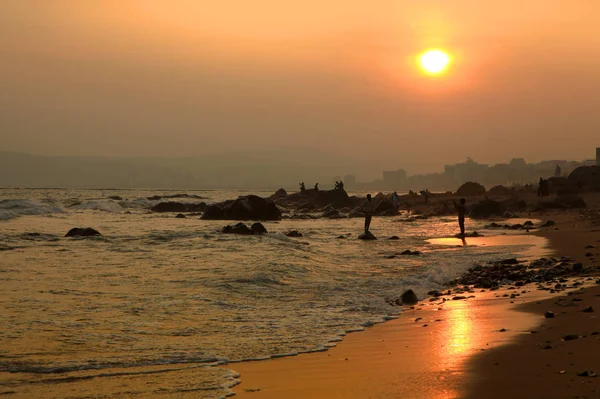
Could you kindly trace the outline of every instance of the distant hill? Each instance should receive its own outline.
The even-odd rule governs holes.
[[[295,148],[287,148],[279,150],[240,151],[185,158],[119,158],[48,156],[42,156],[11,152],[0,152],[0,187],[70,187],[93,188],[176,188],[180,189],[225,188],[296,188],[299,181],[305,181],[308,187],[318,181],[323,188],[331,185],[333,177],[356,173],[361,179],[371,179],[380,175],[382,168],[378,163],[360,161],[313,149]]]

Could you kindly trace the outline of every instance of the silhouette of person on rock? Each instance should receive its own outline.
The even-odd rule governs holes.
[[[366,198],[367,200],[364,206],[363,205],[363,210],[365,217],[364,231],[366,235],[369,231],[370,226],[372,218],[374,212],[374,208],[371,195],[367,194]]]
[[[298,185],[300,186],[300,191],[303,192],[305,191],[305,184],[306,183],[302,182]]]
[[[319,191],[319,186],[318,188],[319,183],[317,182],[314,187],[315,192],[316,191]]]

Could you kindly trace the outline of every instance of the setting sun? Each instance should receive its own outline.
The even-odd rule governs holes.
[[[451,61],[451,57],[445,52],[441,50],[433,49],[435,50],[429,50],[423,53],[419,57],[419,63],[421,68],[427,73],[432,75],[436,75],[440,74],[445,71],[448,67]]]

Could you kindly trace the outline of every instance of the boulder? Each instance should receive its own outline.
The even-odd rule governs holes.
[[[549,220],[545,222],[541,225],[540,224],[540,228],[544,228],[554,226],[555,224],[555,222],[551,220]]]
[[[401,251],[400,255],[409,256],[417,256],[421,255],[421,253],[420,251],[416,251],[406,250],[402,252]]]
[[[186,218],[186,216],[185,215],[180,213],[180,214],[177,215],[176,218]]]
[[[485,199],[474,206],[469,216],[474,219],[483,219],[488,218],[492,216],[502,216],[505,211],[505,207],[502,203],[489,199]]]
[[[499,185],[492,187],[488,192],[489,195],[496,196],[504,196],[511,195],[512,193],[510,189],[502,185]]]
[[[402,303],[405,305],[414,305],[418,303],[418,298],[412,289],[409,289],[402,294],[401,299]]]
[[[267,230],[262,224],[257,222],[257,223],[252,224],[251,229],[254,235],[255,234],[261,235],[269,232]]]
[[[365,233],[361,233],[358,237],[358,239],[365,240],[376,240],[377,238],[369,231]]]
[[[281,220],[281,210],[270,200],[264,199],[255,195],[249,195],[247,196],[242,196],[235,200],[230,200],[219,203],[213,204],[207,206],[201,219],[208,220]]]
[[[74,228],[69,231],[65,236],[66,237],[86,237],[97,236],[101,236],[101,233],[96,230],[92,228],[86,227],[88,228]]]
[[[323,218],[326,218],[335,219],[343,217],[339,212],[330,205],[328,205],[328,206],[324,208],[322,215]]]
[[[474,182],[466,182],[457,190],[457,194],[462,197],[479,196],[485,194],[486,190],[484,186],[478,183]]]
[[[399,237],[394,235],[394,236],[389,237],[388,239],[391,240],[398,240],[401,238]]]
[[[159,213],[170,212],[178,213],[195,212],[200,212],[204,211],[206,207],[206,203],[203,202],[195,204],[193,203],[168,202],[162,202],[151,208],[151,211]]]
[[[118,196],[109,196],[108,198],[112,200],[118,201],[122,201],[123,199],[122,197]]]

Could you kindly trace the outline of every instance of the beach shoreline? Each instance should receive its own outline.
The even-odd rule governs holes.
[[[228,366],[241,374],[241,383],[234,388],[237,397],[258,399],[281,397],[293,398],[310,397],[370,398],[403,396],[414,398],[452,398],[481,397],[481,388],[487,384],[486,375],[496,370],[479,367],[484,362],[489,365],[491,357],[499,353],[518,357],[523,337],[537,331],[544,320],[533,304],[548,304],[565,294],[560,290],[539,291],[530,284],[523,289],[505,289],[500,291],[480,293],[466,301],[445,301],[440,308],[428,299],[401,315],[399,319],[347,336],[341,344],[325,353],[302,355],[292,358],[274,359],[256,363],[242,363]],[[584,256],[583,247],[578,242],[600,240],[600,229],[582,219],[578,211],[562,212],[543,213],[535,217],[555,221],[554,226],[526,234],[547,239],[546,256],[563,256],[576,261],[587,261],[597,274],[597,261]],[[462,343],[462,351],[458,350],[451,354],[428,349],[436,345],[433,340],[438,336],[450,337],[453,326],[464,326],[466,320],[471,320],[468,334],[471,338]],[[446,367],[448,359],[452,359],[453,367]],[[437,342],[437,346],[444,347],[447,342]],[[588,278],[588,285],[594,284],[594,279]],[[590,288],[591,296],[599,289]],[[533,359],[524,359],[522,363],[526,364]],[[455,316],[463,313],[462,320]],[[412,359],[408,363],[402,359]]]

